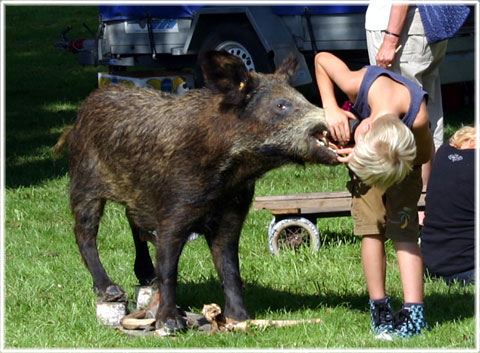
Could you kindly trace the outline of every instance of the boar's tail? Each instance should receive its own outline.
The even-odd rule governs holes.
[[[56,156],[61,152],[69,136],[72,129],[71,125],[66,131],[62,133],[62,134],[53,148],[53,154]]]

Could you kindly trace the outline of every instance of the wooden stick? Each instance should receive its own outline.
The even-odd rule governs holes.
[[[307,323],[320,323],[324,321],[321,319],[312,319],[290,320],[274,320],[259,319],[255,320],[252,320],[235,323],[230,323],[226,325],[227,330],[245,330],[249,327],[257,327],[261,328],[272,327],[284,327],[297,325]]]

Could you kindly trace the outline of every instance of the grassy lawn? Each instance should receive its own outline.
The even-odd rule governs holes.
[[[369,332],[368,296],[361,266],[359,240],[352,235],[352,221],[348,217],[319,220],[317,225],[323,238],[320,252],[312,254],[307,251],[286,251],[278,256],[270,256],[267,243],[267,228],[272,216],[266,211],[251,211],[244,226],[240,246],[241,271],[245,284],[245,301],[250,314],[256,318],[279,319],[322,318],[322,324],[307,324],[283,328],[252,329],[244,333],[206,335],[191,331],[172,338],[130,338],[98,323],[95,314],[96,297],[92,290],[91,277],[81,260],[72,230],[73,220],[69,209],[68,192],[67,157],[52,158],[51,150],[62,130],[74,121],[79,104],[96,86],[97,72],[106,68],[78,65],[74,54],[55,50],[53,46],[64,26],[73,25],[70,38],[89,37],[82,25],[85,21],[91,29],[97,29],[98,7],[6,6],[6,67],[5,148],[4,261],[4,349],[46,348],[85,349],[249,348],[374,349],[472,349],[476,348],[475,287],[446,286],[443,282],[427,279],[425,285],[426,315],[432,329],[423,336],[386,343],[374,339]],[[187,244],[180,261],[178,295],[179,305],[193,312],[200,312],[204,303],[224,303],[221,288],[205,241],[201,238]],[[133,244],[122,206],[108,204],[100,227],[99,250],[107,272],[127,290],[129,298],[133,300],[136,279],[133,273]],[[332,168],[309,165],[305,167],[289,166],[270,172],[257,183],[256,195],[344,190],[348,174],[343,166]],[[402,303],[402,292],[393,245],[387,244],[387,287],[396,311]],[[446,112],[447,135],[462,123],[473,123],[473,108]]]

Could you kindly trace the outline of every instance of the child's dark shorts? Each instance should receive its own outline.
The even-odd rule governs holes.
[[[351,181],[346,184],[352,195],[352,202],[351,213],[354,220],[354,234],[359,236],[368,235],[382,235],[395,241],[410,242],[417,242],[419,235],[418,212],[417,204],[422,191],[421,166],[415,166],[410,174],[400,183],[392,186],[385,192],[374,187],[370,187],[363,183],[357,176],[350,172],[351,177]]]

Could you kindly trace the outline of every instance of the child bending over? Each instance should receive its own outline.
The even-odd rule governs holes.
[[[417,204],[422,190],[421,165],[429,160],[432,152],[432,138],[429,128],[429,118],[426,106],[427,93],[414,83],[397,74],[377,66],[368,66],[352,72],[343,61],[329,53],[321,52],[315,56],[315,69],[317,82],[328,124],[331,139],[339,155],[338,160],[349,166],[351,179],[347,186],[352,194],[352,216],[354,220],[354,233],[362,237],[361,257],[370,299],[371,328],[376,337],[391,340],[394,336],[407,337],[419,334],[428,327],[424,314],[423,295],[423,263],[418,241],[419,232]],[[393,314],[385,287],[386,267],[385,242],[387,238],[392,240],[396,250],[404,297],[404,303],[401,310]],[[335,86],[341,89],[353,104],[350,111],[339,108],[334,93]],[[350,119],[359,119],[360,123],[351,137]]]

